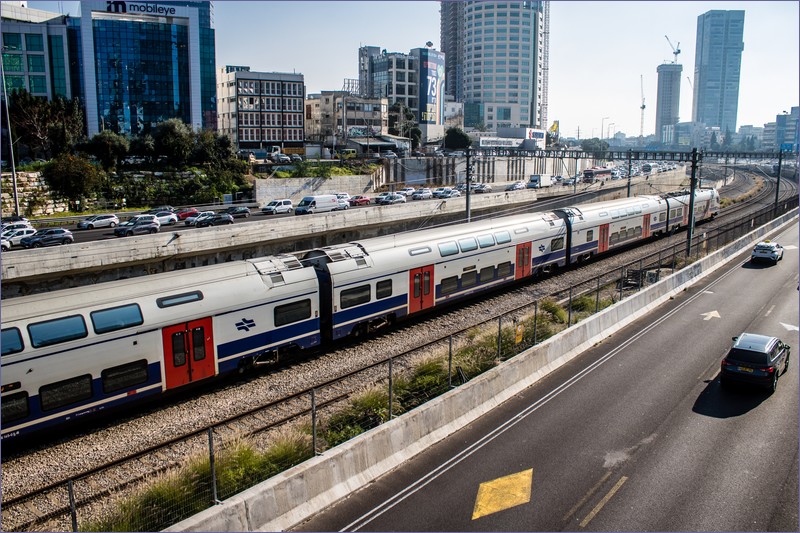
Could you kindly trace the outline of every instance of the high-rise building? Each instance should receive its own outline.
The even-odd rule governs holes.
[[[698,16],[697,24],[695,66],[693,86],[693,102],[692,121],[704,124],[708,127],[719,127],[723,134],[727,131],[736,132],[739,88],[741,73],[741,56],[744,48],[743,37],[744,18],[745,12],[741,10],[712,10]]]
[[[206,1],[162,1],[158,2],[94,1],[81,2],[81,17],[75,33],[79,40],[75,48],[80,57],[72,63],[82,72],[82,96],[85,102],[88,133],[90,137],[106,128],[122,134],[147,134],[158,122],[177,117],[196,129],[216,129],[216,108],[215,37],[213,26],[213,3]]]
[[[679,121],[680,88],[682,69],[682,65],[674,63],[665,63],[657,67],[658,79],[656,110],[656,137],[662,143],[675,144],[666,140],[665,131],[669,131],[669,127],[674,127]]]
[[[464,121],[467,128],[483,125],[487,129],[530,127],[546,128],[549,60],[549,1],[536,1],[502,2],[469,0],[464,2],[441,2],[441,46],[447,58],[447,71],[456,73],[456,85],[447,85],[447,93],[464,102]],[[463,4],[459,8],[451,4]]]

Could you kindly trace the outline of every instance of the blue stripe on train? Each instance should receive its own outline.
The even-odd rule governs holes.
[[[333,320],[333,338],[336,339],[349,335],[353,328],[360,322],[385,315],[393,312],[399,318],[407,314],[407,294],[402,294],[395,296],[375,301],[334,313]]]
[[[256,355],[260,351],[274,348],[290,344],[296,344],[303,348],[311,347],[319,344],[320,338],[319,334],[320,322],[318,318],[295,323],[285,327],[276,328],[269,331],[250,335],[246,332],[242,331],[240,339],[217,345],[218,358],[222,359],[237,355],[242,356]],[[215,334],[219,334],[218,330]],[[288,339],[296,339],[291,341]]]

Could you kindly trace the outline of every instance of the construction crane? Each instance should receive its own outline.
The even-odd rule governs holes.
[[[640,127],[640,139],[644,138],[643,137],[644,118],[646,105],[645,104],[645,99],[643,87],[643,75],[640,75],[641,95],[641,104],[640,108],[641,112]]]
[[[673,51],[674,59],[673,63],[677,64],[678,55],[679,55],[681,51],[679,47],[680,46],[680,42],[679,41],[677,47],[673,45],[669,38],[665,34],[665,37]]]

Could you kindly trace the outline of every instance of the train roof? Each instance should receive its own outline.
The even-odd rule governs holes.
[[[295,256],[285,254],[274,256],[268,256],[246,260],[235,261],[183,270],[178,270],[156,274],[71,288],[55,291],[11,298],[2,300],[2,321],[56,313],[74,308],[78,299],[85,305],[112,304],[116,302],[149,295],[163,295],[168,292],[177,292],[228,279],[258,276],[259,282],[270,287],[278,281],[290,282],[316,277],[312,270],[295,275],[289,274],[304,268]]]

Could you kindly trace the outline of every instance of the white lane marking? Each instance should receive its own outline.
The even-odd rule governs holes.
[[[718,311],[714,310],[714,311],[707,312],[705,313],[701,313],[701,317],[702,315],[704,317],[703,321],[708,321],[712,319],[713,318],[721,318],[721,317]]]
[[[787,324],[780,322],[781,325],[788,331],[800,331],[800,329],[797,325],[793,325]]]
[[[772,305],[765,314],[765,317],[768,317],[774,309],[775,307],[775,305]]]

